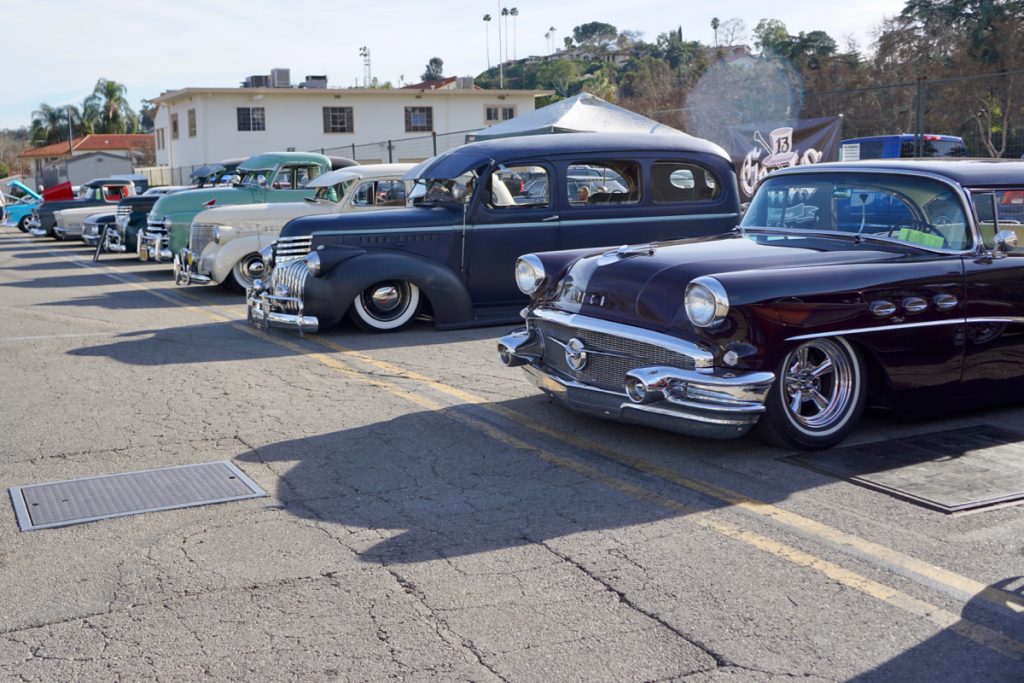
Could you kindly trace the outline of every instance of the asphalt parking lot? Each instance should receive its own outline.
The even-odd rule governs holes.
[[[790,464],[751,436],[734,442],[703,441],[574,415],[545,401],[515,370],[498,365],[493,341],[506,327],[441,333],[424,321],[397,335],[366,335],[346,326],[306,339],[248,328],[241,297],[218,288],[175,288],[167,266],[108,256],[95,265],[84,246],[30,238],[7,228],[0,233],[0,465],[3,487],[229,459],[269,493],[268,497],[27,532],[19,532],[9,500],[0,506],[0,678],[18,680],[331,680],[775,680],[1022,680],[1024,674],[1024,507],[1010,506],[951,516]],[[977,425],[1024,428],[1024,405],[918,423],[871,414],[852,441],[871,442]]]

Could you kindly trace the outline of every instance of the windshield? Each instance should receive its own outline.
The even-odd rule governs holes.
[[[972,245],[970,228],[961,201],[951,187],[930,178],[891,174],[842,173],[771,176],[760,186],[741,222],[742,228],[773,228],[801,231],[835,231],[867,237],[883,237],[934,249],[965,250]]]
[[[258,170],[245,170],[236,184],[244,186],[261,186],[259,180],[261,176],[264,180],[264,185],[267,179],[273,175],[273,169],[262,169]]]
[[[409,196],[413,204],[431,204],[469,201],[476,183],[477,174],[474,170],[463,174],[453,179],[417,179]]]
[[[328,186],[324,186],[316,188],[314,199],[337,203],[348,191],[357,180],[351,179]]]

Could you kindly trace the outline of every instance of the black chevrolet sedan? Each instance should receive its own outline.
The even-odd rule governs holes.
[[[1024,162],[962,161],[878,161],[798,167],[775,172],[762,182],[738,229],[727,235],[622,248],[528,254],[516,262],[518,288],[533,298],[525,312],[526,326],[499,340],[499,356],[506,365],[522,366],[541,390],[575,409],[606,417],[714,438],[738,437],[754,427],[766,441],[786,447],[815,450],[836,444],[850,433],[868,402],[911,416],[1024,398],[1024,251],[1017,246],[1024,237]]]
[[[309,331],[331,327],[348,314],[357,325],[370,331],[395,331],[410,323],[418,313],[429,314],[440,329],[513,322],[527,300],[513,282],[515,258],[526,251],[589,247],[715,234],[731,230],[738,221],[739,209],[736,177],[726,152],[712,143],[686,135],[558,134],[470,143],[422,163],[405,177],[412,187],[407,208],[355,215],[309,216],[286,223],[270,257],[274,270],[247,293],[250,318],[266,325]]]

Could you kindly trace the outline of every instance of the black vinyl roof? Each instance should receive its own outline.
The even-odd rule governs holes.
[[[534,158],[541,159],[558,154],[604,152],[661,152],[665,153],[680,152],[710,154],[729,159],[722,148],[706,140],[684,134],[602,133],[554,133],[548,134],[500,138],[471,143],[452,149],[422,163],[406,174],[405,179],[424,178],[454,178],[469,170],[490,162]]]
[[[999,187],[1013,185],[1024,186],[1024,161],[1008,159],[966,159],[954,158],[895,159],[878,159],[858,161],[825,163],[809,166],[793,167],[776,171],[772,175],[799,173],[812,170],[816,172],[820,171],[850,169],[865,170],[877,170],[881,172],[908,172],[915,173],[924,172],[946,177],[965,187]]]

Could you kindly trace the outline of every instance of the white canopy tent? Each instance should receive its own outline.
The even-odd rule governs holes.
[[[631,111],[607,102],[596,96],[585,92],[484,129],[474,135],[473,140],[486,140],[505,137],[559,133],[583,132],[638,133],[667,134],[689,136],[683,132]]]

